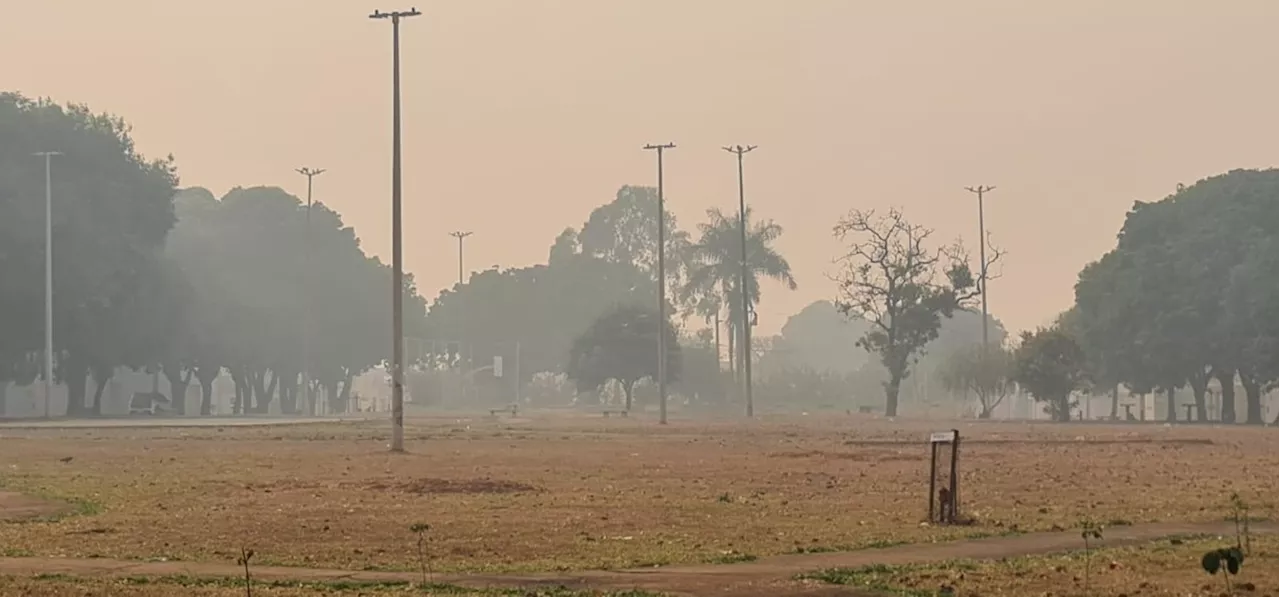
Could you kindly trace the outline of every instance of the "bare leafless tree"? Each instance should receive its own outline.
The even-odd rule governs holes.
[[[968,262],[968,255],[960,242],[932,250],[927,245],[933,230],[910,223],[898,208],[878,217],[874,210],[852,210],[834,226],[833,234],[847,245],[846,253],[835,261],[842,269],[835,277],[839,290],[837,305],[846,316],[866,320],[872,327],[858,343],[869,352],[878,355],[890,375],[885,383],[886,416],[897,416],[899,389],[927,343],[937,337],[942,317],[950,317],[955,309],[967,306],[981,292],[982,274],[975,278]],[[987,264],[979,264],[979,272],[988,272],[1004,253],[988,243]]]

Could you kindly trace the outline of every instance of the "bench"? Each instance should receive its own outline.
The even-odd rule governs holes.
[[[628,416],[629,411],[624,409],[610,409],[601,411],[603,417],[607,418],[611,416],[611,414],[617,414],[624,418]]]
[[[489,410],[491,416],[496,416],[500,413],[504,413],[505,412],[510,414],[510,416],[517,416],[518,412],[518,405],[514,404],[502,407],[494,408]]]
[[[858,406],[856,411],[860,414],[870,414],[874,411],[872,406]]]

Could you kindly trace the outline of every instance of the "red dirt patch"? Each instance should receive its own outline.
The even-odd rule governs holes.
[[[13,492],[0,491],[0,522],[7,522],[60,514],[70,510],[70,506],[66,504],[32,497]]]

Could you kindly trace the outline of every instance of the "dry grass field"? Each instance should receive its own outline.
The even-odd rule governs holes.
[[[1151,597],[1217,596],[1227,594],[1226,580],[1222,574],[1210,576],[1200,566],[1201,555],[1210,550],[1234,545],[1234,537],[1161,540],[1147,545],[1094,550],[1089,559],[1088,587],[1085,583],[1086,558],[1083,551],[1045,556],[1013,558],[997,561],[957,561],[935,566],[871,567],[858,569],[825,571],[811,576],[845,585],[906,597],[931,597],[949,587],[956,596],[1012,597],[1033,596],[1112,596],[1129,595]],[[1276,572],[1279,561],[1274,536],[1256,541],[1239,574],[1229,579],[1238,595],[1274,595],[1280,592]]]
[[[256,550],[256,563],[365,570],[416,570],[414,523],[430,524],[428,550],[434,571],[546,571],[735,562],[774,554],[851,549],[1075,527],[1086,518],[1112,526],[1157,521],[1216,521],[1228,516],[1228,495],[1237,491],[1261,517],[1277,515],[1277,438],[1275,429],[961,422],[961,506],[975,524],[952,527],[924,526],[928,455],[924,439],[939,423],[877,420],[852,416],[679,423],[661,427],[646,419],[563,418],[534,415],[529,418],[410,419],[406,455],[387,454],[388,425],[376,422],[249,428],[0,430],[0,488],[73,503],[69,513],[25,522],[0,522],[0,556],[94,557],[139,560],[234,562],[242,546]],[[212,585],[188,594],[222,595]]]

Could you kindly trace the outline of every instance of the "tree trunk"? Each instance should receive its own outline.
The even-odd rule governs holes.
[[[301,389],[301,385],[293,375],[286,375],[287,380],[281,380],[279,384],[280,404],[281,414],[290,415],[297,415],[301,406],[298,399]],[[277,372],[276,379],[281,379],[282,375]]]
[[[1216,372],[1211,374],[1201,375],[1197,374],[1192,376],[1187,382],[1192,389],[1192,396],[1196,402],[1196,420],[1201,421],[1208,419],[1206,415],[1208,412],[1204,406],[1204,395],[1208,390],[1208,381],[1212,375],[1216,375]],[[1190,423],[1189,418],[1187,423]]]
[[[0,380],[0,419],[5,416],[7,405],[7,394],[10,383],[6,380]]]
[[[201,399],[199,412],[201,416],[208,416],[212,414],[213,384],[213,380],[200,379],[199,381],[201,388]]]
[[[170,398],[176,415],[181,416],[186,416],[186,391],[190,381],[190,373],[188,373],[184,379],[182,368],[175,364],[166,364],[162,366],[163,372],[170,386]]]
[[[1070,392],[1065,395],[1053,398],[1049,405],[1051,420],[1058,422],[1070,422],[1071,416],[1071,407]]]
[[[201,393],[200,414],[204,416],[212,415],[213,383],[221,372],[221,366],[216,367],[203,365],[195,368],[195,376],[201,387]]]
[[[330,415],[344,412],[340,398],[340,381],[336,380],[327,380],[322,384],[328,404],[327,410]]]
[[[64,381],[67,388],[67,401],[66,416],[71,417],[82,417],[88,414],[85,404],[88,368],[73,356],[65,366]]]
[[[884,385],[886,398],[885,413],[885,417],[897,417],[899,402],[899,395],[901,384],[901,378],[899,373],[890,372],[890,379]]]
[[[1246,424],[1263,424],[1261,404],[1262,397],[1261,386],[1253,379],[1249,376],[1245,375],[1241,375],[1241,384],[1245,390],[1246,400]]]
[[[94,417],[100,417],[104,415],[102,397],[105,388],[113,376],[104,376],[106,379],[97,379],[95,375],[95,381],[96,385],[92,401],[92,408]]]
[[[355,405],[352,401],[352,388],[354,375],[350,372],[348,372],[343,382],[342,387],[339,393],[338,402],[338,408],[335,412],[341,412],[346,413],[355,412]],[[443,404],[443,394],[441,397],[441,404]]]
[[[1119,386],[1116,385],[1112,387],[1110,394],[1111,398],[1110,412],[1109,419],[1113,421],[1118,420],[1119,394]]]
[[[630,411],[632,407],[632,394],[635,381],[628,382],[622,382],[625,396],[625,410]]]
[[[232,369],[232,375],[235,391],[232,408],[233,415],[243,415],[248,413],[249,407],[248,403],[250,395],[250,382],[243,371],[238,369]]]
[[[1236,372],[1233,370],[1220,370],[1215,372],[1215,376],[1219,383],[1221,391],[1221,401],[1220,422],[1225,423],[1232,424],[1236,422],[1235,398],[1235,382]]]
[[[1166,389],[1167,403],[1167,415],[1166,419],[1168,423],[1177,423],[1177,406],[1175,396],[1176,388],[1171,387]]]
[[[279,381],[279,375],[270,371],[259,370],[252,373],[251,377],[254,402],[253,407],[245,410],[258,414],[265,414],[269,413],[269,407]],[[270,373],[271,377],[270,382],[267,382],[267,377]]]

